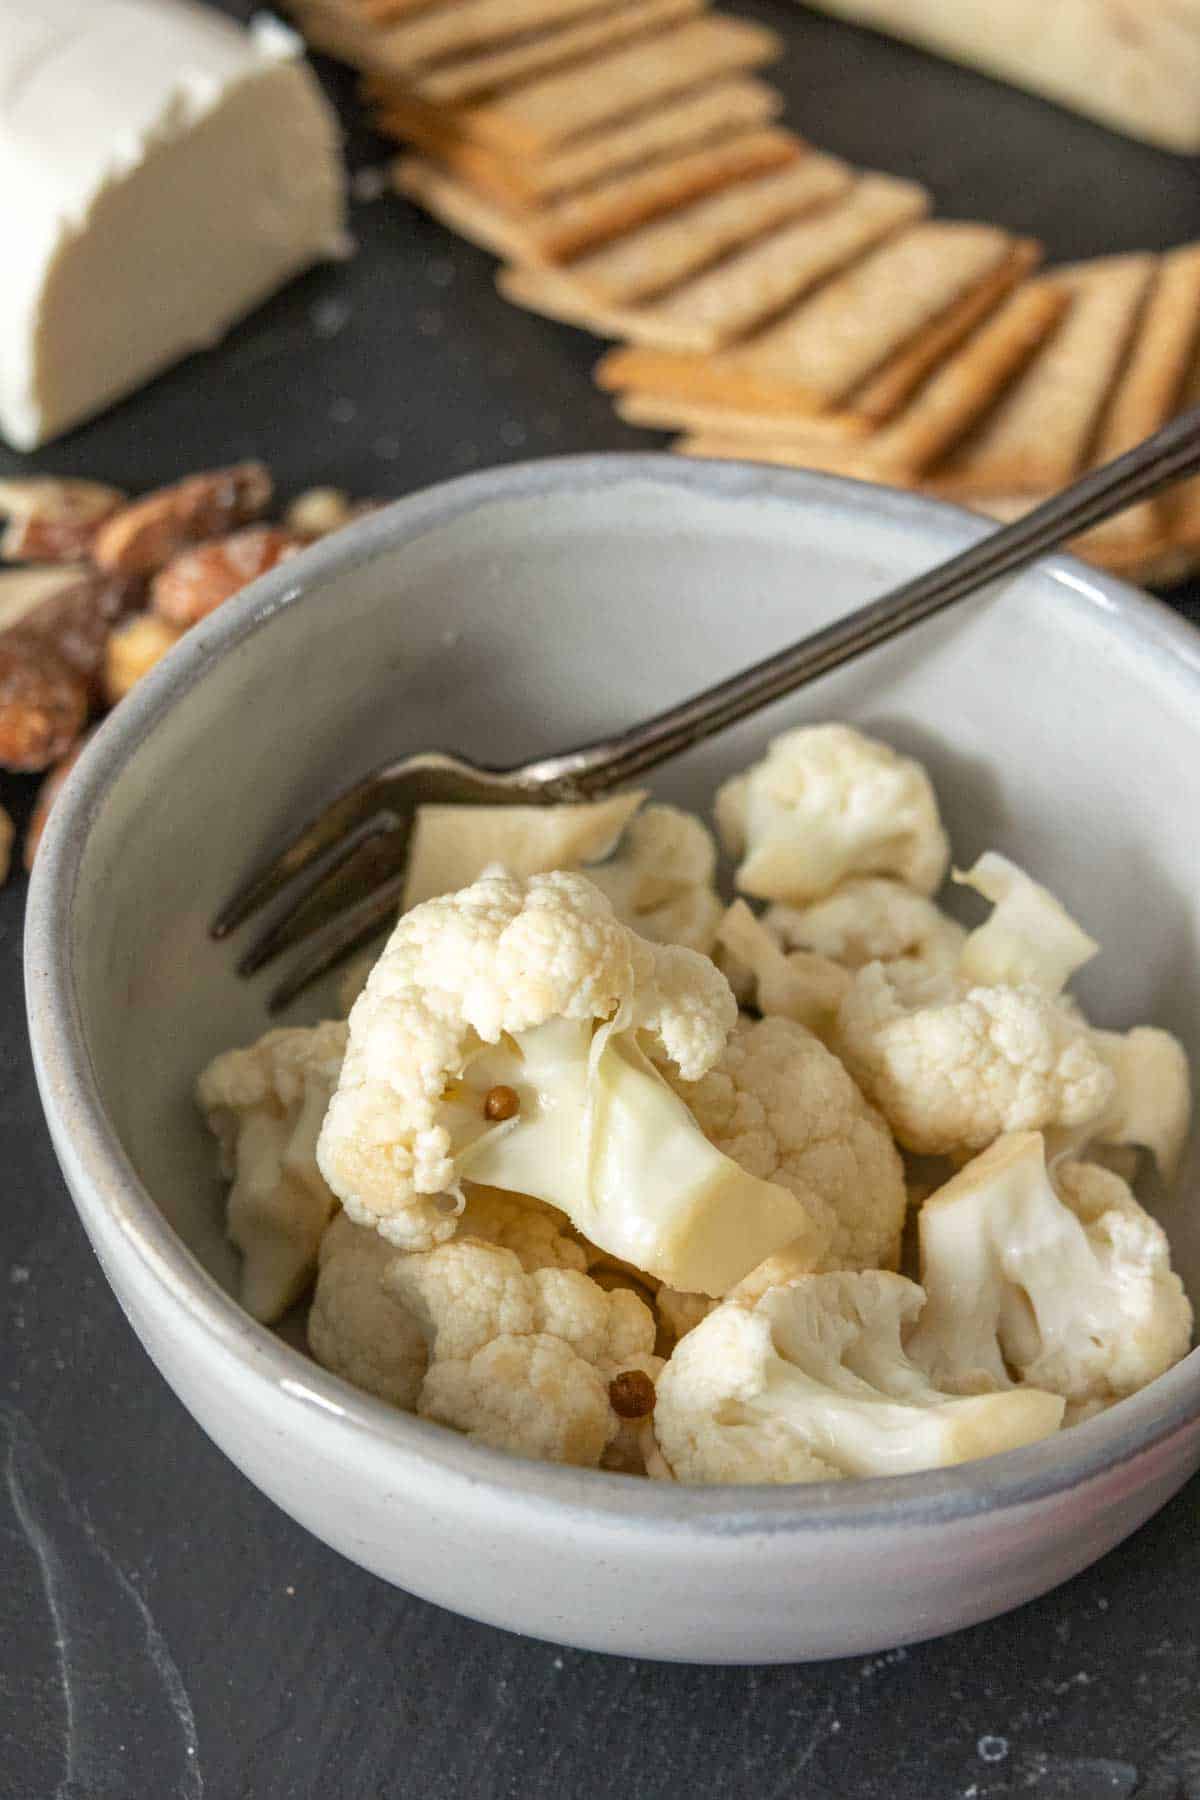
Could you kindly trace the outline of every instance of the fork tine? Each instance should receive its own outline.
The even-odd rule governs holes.
[[[365,821],[340,841],[335,851],[323,859],[299,889],[290,908],[250,945],[237,965],[239,974],[249,977],[288,948],[313,934],[331,919],[349,910],[361,894],[370,893],[380,884],[405,873],[411,821],[402,821],[391,812]]]
[[[405,876],[402,871],[334,919],[313,937],[293,963],[287,976],[270,994],[267,1004],[269,1013],[276,1013],[352,951],[375,935],[383,923],[394,915],[402,902]]]
[[[369,776],[307,822],[304,828],[280,854],[254,871],[220,909],[209,930],[214,940],[226,937],[252,914],[279,897],[285,888],[326,852],[336,847],[346,834],[381,814],[384,805],[378,778]]]

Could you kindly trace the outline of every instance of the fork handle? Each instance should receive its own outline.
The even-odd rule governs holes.
[[[527,766],[520,774],[541,799],[587,798],[634,779],[672,757],[969,596],[1080,533],[1200,469],[1200,408],[1192,409],[1125,454],[1080,479],[1015,522],[990,533],[965,550],[775,654],[628,731]]]

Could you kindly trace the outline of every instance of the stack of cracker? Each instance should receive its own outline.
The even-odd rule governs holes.
[[[929,196],[914,183],[858,170],[813,148],[780,124],[782,98],[757,75],[782,48],[772,31],[707,9],[701,0],[290,0],[309,41],[360,68],[378,126],[410,148],[393,170],[397,188],[451,228],[502,259],[497,286],[512,303],[619,341],[595,372],[626,422],[675,433],[680,454],[777,462],[932,492],[1009,519],[1089,467],[1126,449],[1200,392],[1200,250],[1112,258],[1043,273],[1038,245],[989,225],[930,219]],[[1133,509],[1077,546],[1094,561],[1140,579],[1174,580],[1200,561],[1200,483],[1174,497]]]

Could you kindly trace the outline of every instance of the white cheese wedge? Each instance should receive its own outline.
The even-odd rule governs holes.
[[[265,18],[246,32],[216,13],[176,0],[0,0],[0,430],[14,447],[30,450],[105,407],[192,350],[213,344],[233,322],[313,261],[345,254],[344,182],[338,127],[293,33]]]
[[[1200,152],[1200,3],[1196,0],[912,0],[910,0],[808,0],[810,4],[846,20],[900,37],[1079,111],[1133,137],[1183,153]]]

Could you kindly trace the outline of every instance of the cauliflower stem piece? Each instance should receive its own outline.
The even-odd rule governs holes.
[[[197,1100],[221,1146],[223,1173],[233,1178],[227,1201],[226,1225],[229,1238],[242,1253],[241,1303],[253,1317],[268,1324],[278,1320],[305,1291],[315,1272],[319,1242],[337,1203],[317,1165],[316,1147],[324,1115],[339,1074],[346,1042],[346,1026],[337,1021],[310,1028],[286,1028],[270,1032],[249,1047],[222,1053],[205,1068],[197,1082]]]
[[[567,868],[607,855],[647,796],[642,790],[594,802],[548,806],[483,806],[429,804],[419,807],[407,866],[402,910],[406,913],[427,899],[450,894],[473,884],[491,865],[502,865],[508,873],[520,877]]]
[[[806,1277],[768,1290],[752,1307],[725,1301],[683,1339],[660,1376],[653,1428],[658,1449],[676,1479],[686,1482],[806,1482],[903,1473],[955,1464],[1033,1442],[1058,1430],[1065,1407],[1061,1397],[1027,1388],[963,1398],[939,1391],[905,1353],[901,1339],[924,1303],[921,1289],[897,1274],[869,1271]]]
[[[533,1195],[563,1210],[591,1243],[674,1286],[716,1294],[808,1225],[802,1206],[784,1187],[762,1180],[713,1147],[696,1127],[690,1113],[629,1036],[613,1033],[592,1056],[598,1034],[584,1022],[556,1020],[482,1052],[468,1064],[446,1117],[460,1124],[458,1167],[476,1181]],[[472,1144],[468,1135],[482,1120],[482,1097],[496,1085],[511,1086],[520,1098],[519,1125],[510,1131],[481,1129]]]
[[[1099,953],[1099,946],[1075,921],[1052,893],[999,853],[989,851],[980,857],[968,872],[953,871],[954,882],[970,887],[994,904],[991,916],[968,936],[962,949],[958,972],[966,982],[979,985],[1035,986],[1050,994],[1060,994],[1074,973]]]
[[[909,1353],[941,1387],[958,1392],[996,1391],[1009,1387],[1014,1377],[1062,1395],[1074,1404],[1113,1400],[1143,1387],[1188,1352],[1193,1314],[1179,1279],[1171,1270],[1166,1236],[1117,1175],[1095,1165],[1068,1163],[1057,1168],[1058,1192],[1046,1168],[1044,1139],[1032,1132],[1002,1138],[924,1203],[919,1216],[920,1268],[929,1302],[908,1344]]]
[[[400,920],[351,1015],[346,1059],[317,1147],[322,1172],[354,1220],[372,1224],[403,1249],[425,1250],[454,1236],[463,1178],[533,1196],[558,1207],[593,1244],[674,1287],[718,1294],[805,1228],[805,1211],[790,1193],[748,1173],[710,1144],[643,1050],[643,1039],[688,1078],[699,1078],[720,1054],[737,1012],[728,984],[707,958],[680,946],[650,945],[617,920],[606,897],[581,875],[557,873],[521,880],[493,874],[460,893],[425,903]],[[494,1093],[505,1095],[506,1117],[490,1109]]]

